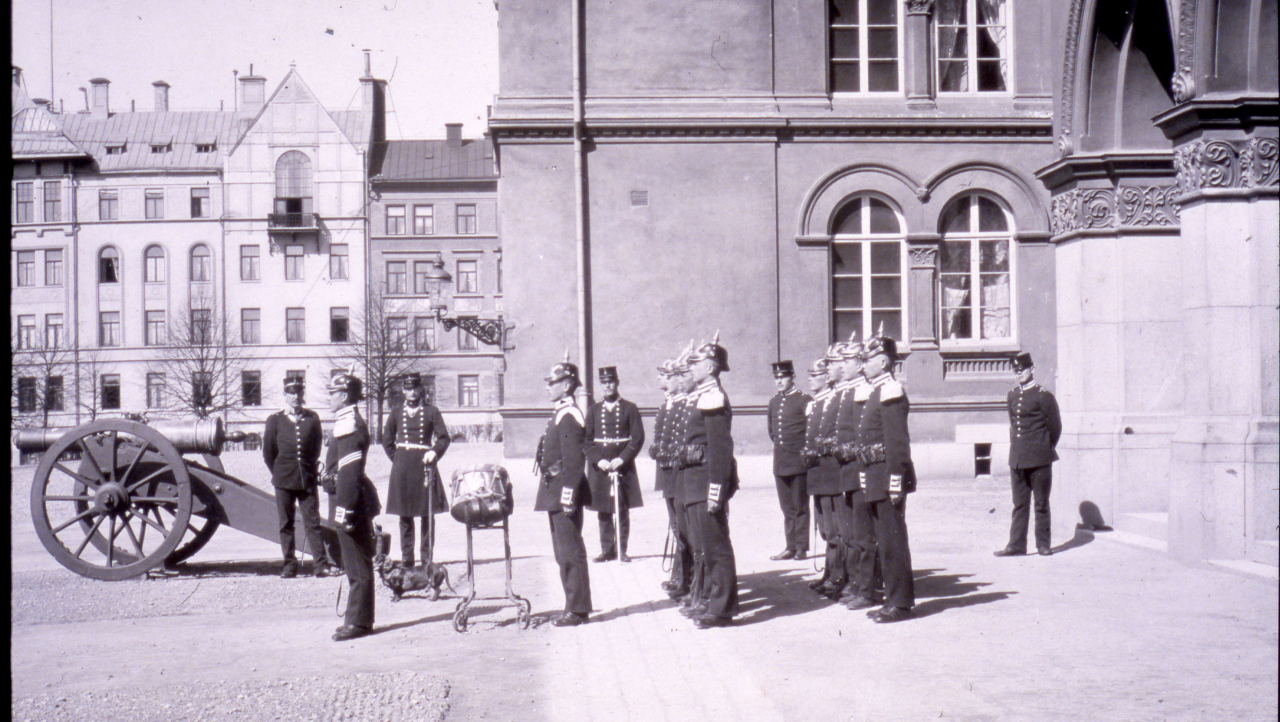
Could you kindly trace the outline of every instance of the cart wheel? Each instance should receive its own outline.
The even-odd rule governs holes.
[[[521,598],[521,603],[519,607],[519,612],[518,617],[521,625],[521,629],[528,629],[531,618],[531,603],[527,600]]]
[[[453,626],[456,632],[462,633],[466,631],[468,622],[466,610],[460,607],[455,613],[453,619]]]
[[[162,564],[176,550],[188,528],[192,510],[192,486],[188,470],[179,452],[163,435],[143,424],[122,419],[99,420],[66,433],[44,454],[32,482],[31,509],[35,530],[45,548],[66,568],[91,578],[114,581],[136,577]],[[75,471],[69,465],[77,452],[81,459]]]

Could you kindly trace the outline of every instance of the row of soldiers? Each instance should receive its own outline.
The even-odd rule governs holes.
[[[717,337],[659,367],[659,381],[667,397],[656,418],[650,453],[657,462],[655,490],[662,492],[676,544],[672,577],[663,587],[700,629],[730,625],[738,610],[736,562],[728,528],[728,503],[739,486],[731,432],[732,408],[718,378],[729,369],[727,350],[719,344]],[[602,551],[596,562],[618,557],[625,562],[630,508],[642,505],[634,461],[645,440],[638,408],[618,395],[618,380],[615,367],[600,369],[604,400],[591,405],[585,418],[572,399],[580,383],[577,366],[567,360],[553,366],[545,381],[555,411],[539,444],[535,465],[541,479],[534,510],[548,512],[554,551],[566,597],[565,610],[552,621],[557,626],[575,626],[586,622],[592,606],[583,532],[583,509],[595,510],[599,516]]]
[[[809,496],[813,496],[817,527],[826,544],[823,574],[809,588],[854,610],[869,609],[868,616],[880,624],[910,619],[915,600],[911,560],[905,518],[906,496],[917,487],[907,422],[910,404],[906,391],[892,373],[898,358],[895,340],[878,333],[864,344],[853,341],[833,344],[808,370],[812,398],[796,388],[793,362],[775,362],[773,372],[779,393],[769,402],[769,434],[775,445],[774,471],[788,546],[773,560],[802,559],[808,555]]]

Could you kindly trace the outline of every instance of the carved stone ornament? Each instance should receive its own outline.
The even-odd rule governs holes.
[[[1061,96],[1060,121],[1061,132],[1058,146],[1060,157],[1066,157],[1074,151],[1072,136],[1074,105],[1074,94],[1076,79],[1076,69],[1080,40],[1081,15],[1083,11],[1083,0],[1072,0],[1068,15]]]
[[[1055,196],[1051,203],[1051,232],[1055,237],[1078,230],[1111,229],[1123,227],[1176,227],[1179,222],[1179,208],[1172,200],[1180,194],[1177,186],[1161,186],[1143,187],[1126,186],[1115,189],[1074,189]]]
[[[1198,140],[1175,150],[1174,163],[1177,176],[1177,187],[1183,194],[1209,188],[1228,189],[1246,189],[1278,185],[1277,156],[1280,151],[1280,143],[1274,138],[1254,138],[1246,141]]]
[[[1195,97],[1196,89],[1194,72],[1196,0],[1182,0],[1178,18],[1177,59],[1177,69],[1172,80],[1175,103],[1183,103]]]
[[[908,14],[931,14],[936,0],[906,0],[906,5]]]
[[[936,265],[937,248],[932,246],[914,246],[909,248],[911,268],[934,268]]]

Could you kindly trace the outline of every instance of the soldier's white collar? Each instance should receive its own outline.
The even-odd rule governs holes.
[[[603,398],[601,402],[604,409],[612,410],[620,404],[621,399],[620,395],[613,400],[611,401]]]
[[[568,406],[576,406],[573,396],[570,395],[563,398],[556,402],[554,409],[557,411]]]
[[[716,377],[712,376],[699,383],[692,393],[693,394],[700,394],[718,386],[718,380]]]
[[[882,385],[893,378],[892,374],[886,370],[885,372],[873,379],[868,379],[868,383],[874,387],[877,387]]]
[[[1033,379],[1026,384],[1019,384],[1019,388],[1024,391],[1032,389],[1038,385],[1036,381]]]
[[[357,405],[351,404],[343,407],[336,412],[337,417],[340,418],[352,417],[356,415],[357,411]]]

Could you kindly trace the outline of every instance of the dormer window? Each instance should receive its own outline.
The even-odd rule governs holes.
[[[196,153],[202,154],[207,153],[212,153],[216,152],[217,148],[216,142],[210,142],[206,143],[197,143],[195,146]]]
[[[151,154],[166,154],[172,151],[172,143],[165,143],[163,144],[151,144]]]
[[[106,144],[105,149],[106,155],[123,155],[127,149],[127,143],[123,142],[119,142],[117,143],[110,143]]]

